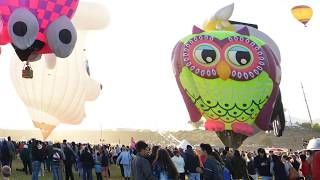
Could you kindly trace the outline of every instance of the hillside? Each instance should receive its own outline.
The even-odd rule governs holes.
[[[61,142],[64,138],[70,141],[82,142],[99,143],[102,136],[104,143],[114,143],[129,144],[130,138],[133,137],[137,140],[143,139],[144,140],[151,143],[168,144],[174,143],[173,137],[179,140],[187,139],[191,144],[208,143],[219,147],[223,146],[219,139],[215,133],[206,132],[201,130],[170,132],[154,132],[147,130],[120,130],[114,131],[108,130],[104,130],[101,137],[101,131],[55,131],[48,139]],[[275,137],[272,133],[261,132],[252,137],[250,137],[246,140],[241,148],[244,149],[250,149],[260,147],[285,147],[293,149],[302,149],[303,140],[308,140],[314,137],[320,137],[320,133],[297,127],[286,128],[286,130],[283,137],[279,138]],[[41,140],[41,135],[39,131],[33,130],[0,130],[0,136],[11,136],[15,140],[26,140],[33,137]]]

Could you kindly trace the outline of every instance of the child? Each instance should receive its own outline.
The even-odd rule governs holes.
[[[97,180],[102,180],[102,173],[101,175],[102,170],[101,161],[101,157],[99,152],[97,152],[95,160],[95,169]]]
[[[11,168],[8,166],[3,166],[1,171],[2,177],[3,175],[3,180],[9,180],[9,178],[11,175]]]

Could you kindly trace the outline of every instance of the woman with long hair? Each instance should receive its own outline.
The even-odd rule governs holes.
[[[170,157],[169,153],[164,149],[159,149],[155,160],[153,163],[153,172],[157,179],[162,180],[178,180],[179,174],[175,166]]]

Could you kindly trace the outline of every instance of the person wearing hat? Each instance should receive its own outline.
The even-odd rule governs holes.
[[[21,150],[20,157],[21,161],[22,159],[23,165],[23,169],[26,175],[27,175],[29,171],[29,174],[32,174],[31,163],[30,157],[30,153],[29,148],[27,144],[25,144],[22,151]]]
[[[311,159],[311,163],[310,161],[311,166],[312,180],[320,180],[320,138],[314,138],[316,139],[311,139],[308,144],[307,149],[310,153],[310,155],[309,159]]]
[[[31,145],[32,166],[32,180],[38,180],[39,178],[38,176],[41,169],[41,162],[44,162],[44,151],[43,147],[42,142],[37,140],[33,140],[32,144]]]

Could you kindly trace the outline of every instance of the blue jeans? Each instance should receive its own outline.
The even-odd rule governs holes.
[[[200,180],[200,173],[189,173],[188,175],[188,179],[191,180]]]
[[[59,165],[52,164],[51,167],[51,168],[53,175],[53,180],[62,180],[61,174],[61,170]]]
[[[32,161],[32,180],[38,180],[38,176],[41,168],[41,164],[40,161]]]
[[[131,166],[129,165],[123,165],[124,171],[124,177],[131,177]]]
[[[92,168],[87,168],[83,167],[83,175],[82,180],[93,180],[92,173]]]
[[[272,177],[266,176],[261,176],[262,180],[272,180]]]

